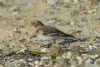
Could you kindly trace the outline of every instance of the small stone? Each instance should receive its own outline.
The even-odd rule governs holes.
[[[14,6],[9,8],[9,12],[10,12],[15,15],[18,15],[20,10],[21,9],[17,6]]]
[[[51,20],[47,23],[51,23],[49,24],[54,23],[57,21],[53,19],[54,20]]]
[[[63,0],[63,3],[70,3],[72,1],[70,0]]]
[[[89,58],[84,62],[87,64],[93,64],[94,63],[94,59],[90,58]]]
[[[7,35],[10,37],[11,37],[14,35],[12,34]]]
[[[79,0],[79,1],[84,3],[88,3],[88,0]]]
[[[18,6],[12,6],[14,7],[10,7],[9,10],[9,11],[13,12],[14,11],[18,11],[19,9],[19,7]]]
[[[50,24],[54,24],[58,22],[58,19],[56,18],[51,18],[50,21],[49,19],[47,23]]]
[[[69,24],[73,26],[75,24],[72,22]]]
[[[100,43],[100,40],[96,40],[96,43]]]
[[[40,48],[41,52],[45,53],[50,52],[48,49],[49,48]]]
[[[100,58],[96,60],[96,64],[100,65]]]
[[[78,0],[73,0],[73,3],[78,3],[80,1]]]
[[[41,62],[37,61],[34,61],[34,65],[33,63],[32,67],[39,67],[39,63]]]
[[[80,64],[84,63],[83,62],[83,59],[79,56],[77,56],[78,62]]]
[[[47,66],[50,66],[51,65],[50,58],[49,56],[45,56],[41,58],[41,63],[42,63]]]
[[[52,6],[54,6],[60,1],[58,0],[47,0],[47,3]]]
[[[88,50],[90,51],[96,48],[98,48],[94,45],[88,45]]]
[[[56,67],[69,67],[68,62],[69,64],[69,59],[61,58],[60,57],[57,61],[57,63],[53,66]]]
[[[24,52],[28,49],[26,47],[22,48],[18,53],[17,51],[17,55],[19,53],[26,53]]]
[[[96,38],[99,39],[100,37],[100,32],[96,33]]]
[[[0,67],[4,67],[4,65],[0,64]]]
[[[7,0],[0,0],[0,5],[2,5],[2,6],[6,4]]]
[[[96,47],[100,47],[100,43],[96,43],[95,45]]]
[[[41,61],[45,60],[49,60],[50,58],[46,56],[42,57],[41,56]]]
[[[97,54],[93,55],[88,56],[94,59],[96,59],[100,56]]]
[[[87,13],[95,13],[96,9],[92,10],[87,11]]]
[[[20,59],[19,62],[25,62],[25,60],[24,59]]]
[[[72,56],[72,54],[69,50],[68,52],[63,54],[62,57],[64,58],[68,58],[69,60]]]

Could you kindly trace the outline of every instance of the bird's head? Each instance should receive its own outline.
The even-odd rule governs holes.
[[[43,26],[45,25],[40,21],[36,20],[34,21],[32,21],[31,24],[33,26],[36,28]]]

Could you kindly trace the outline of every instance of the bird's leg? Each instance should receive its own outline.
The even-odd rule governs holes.
[[[65,45],[66,41],[62,41],[57,44],[61,46],[59,47],[65,47]]]
[[[70,46],[70,43],[67,45]]]
[[[51,45],[52,47],[52,44],[54,43],[50,42],[47,44],[47,47],[48,49]]]
[[[64,44],[68,44],[67,47],[70,46],[70,42],[71,44],[70,40],[65,40],[58,43],[58,45],[61,45],[59,46],[65,48],[67,46]]]
[[[43,47],[50,48],[52,45],[53,44],[57,41],[52,41],[54,40],[50,41],[52,40],[48,41],[49,42],[45,45],[41,47]]]
[[[51,41],[49,41],[48,45],[47,43],[48,48],[51,46],[53,46],[51,45],[57,42],[54,40]]]

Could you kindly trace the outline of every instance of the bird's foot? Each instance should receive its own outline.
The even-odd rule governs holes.
[[[52,44],[54,43],[50,42],[47,44],[48,48],[51,46],[52,46]]]
[[[52,46],[52,45],[56,43],[55,39],[54,41],[49,41],[48,45],[47,43],[48,48]]]
[[[51,47],[53,43],[51,42],[47,44],[40,47],[50,48]]]
[[[63,41],[59,42],[58,45],[62,48],[66,48],[66,45],[65,44],[69,42]],[[67,46],[69,46],[68,44]]]

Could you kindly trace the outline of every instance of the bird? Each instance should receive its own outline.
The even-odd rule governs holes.
[[[35,35],[39,40],[53,41],[55,42],[55,41],[59,39],[63,39],[67,40],[67,38],[71,38],[77,40],[79,39],[74,36],[66,33],[64,33],[64,32],[60,30],[55,27],[43,24],[42,22],[38,20],[35,20],[31,22],[31,24],[34,28],[35,30],[36,28]],[[60,44],[60,43],[59,42],[59,44]]]

